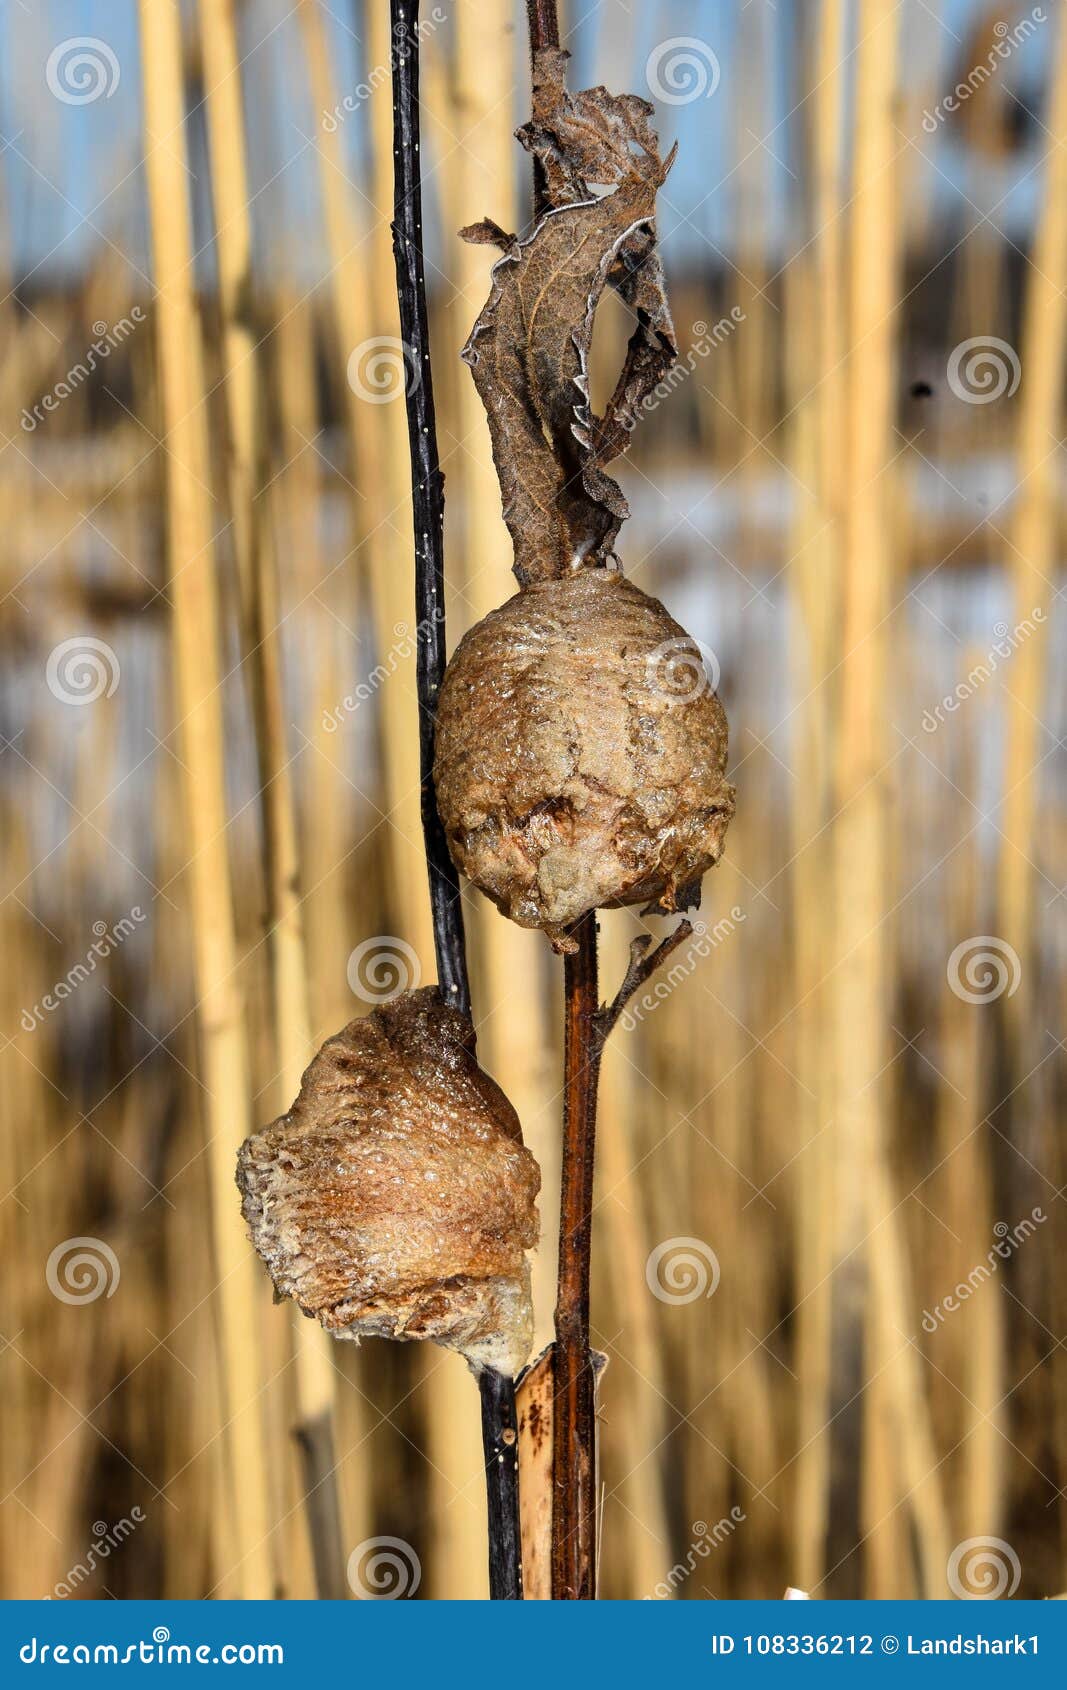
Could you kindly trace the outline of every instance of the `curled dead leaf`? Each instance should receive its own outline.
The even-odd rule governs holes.
[[[492,292],[463,352],[487,411],[504,510],[515,551],[514,569],[520,584],[558,578],[573,569],[607,562],[628,509],[622,490],[605,469],[627,446],[645,400],[678,355],[655,232],[655,197],[675,157],[661,161],[649,103],[635,96],[612,96],[602,87],[570,95],[565,83],[566,54],[550,49],[535,59],[533,118],[517,135],[541,166],[549,207],[527,240],[510,235],[489,218],[462,231],[466,240],[498,247],[504,254],[492,270]],[[603,416],[592,413],[589,395],[589,356],[596,311],[606,285],[612,287],[633,313],[635,325],[614,393]]]

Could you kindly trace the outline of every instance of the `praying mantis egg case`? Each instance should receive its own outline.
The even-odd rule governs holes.
[[[438,803],[454,860],[462,871],[514,922],[546,931],[557,948],[571,948],[568,928],[590,909],[642,902],[674,911],[695,901],[702,875],[720,859],[735,794],[726,778],[727,720],[699,648],[661,604],[611,569],[587,567],[558,579],[531,583],[465,635],[448,665],[438,704],[434,774]]]
[[[526,1251],[537,1242],[539,1169],[523,1143],[518,1119],[509,1101],[474,1059],[472,1024],[431,989],[409,992],[353,1022],[324,1045],[303,1076],[299,1096],[286,1114],[244,1142],[239,1153],[237,1179],[252,1240],[270,1272],[278,1297],[289,1297],[337,1338],[430,1339],[462,1353],[475,1368],[489,1367],[513,1377],[529,1354],[533,1322]]]

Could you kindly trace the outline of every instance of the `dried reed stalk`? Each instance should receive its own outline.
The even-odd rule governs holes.
[[[859,1480],[862,1452],[864,1340],[870,1270],[864,1245],[870,1225],[869,1185],[884,1145],[887,1028],[885,806],[883,703],[887,674],[885,614],[889,604],[884,474],[890,437],[896,262],[891,161],[894,147],[891,105],[895,79],[897,18],[890,0],[866,0],[860,13],[850,266],[851,304],[847,418],[848,470],[844,493],[844,555],[850,565],[843,578],[842,612],[834,854],[837,965],[833,982],[836,1079],[834,1158],[838,1184],[834,1244],[834,1344],[830,1404],[836,1435],[831,1459],[828,1560],[836,1574],[835,1595],[859,1594],[861,1570],[854,1550],[864,1536]]]
[[[622,1360],[612,1371],[612,1391],[619,1410],[603,1433],[617,1453],[622,1506],[610,1538],[611,1561],[624,1577],[619,1588],[650,1593],[661,1580],[671,1534],[661,1448],[667,1435],[667,1404],[655,1382],[665,1378],[665,1355],[656,1313],[660,1306],[647,1294],[646,1261],[654,1239],[649,1235],[640,1172],[643,1121],[635,1068],[644,1069],[645,1041],[632,1030],[626,1046],[608,1046],[600,1078],[599,1108],[612,1128],[601,1135],[599,1148],[600,1210],[605,1239],[605,1257],[611,1264],[612,1332],[619,1331]],[[613,912],[601,926],[602,963],[612,978],[624,975],[631,922],[627,916]],[[605,1588],[611,1576],[608,1522],[604,1519],[601,1564]]]
[[[265,843],[274,1036],[280,1091],[287,1100],[297,1095],[303,1071],[313,1054],[300,863],[287,743],[277,570],[267,504],[257,508],[257,416],[263,415],[250,290],[252,246],[236,16],[232,0],[201,0],[200,14],[215,223],[226,413],[229,511],[244,620],[245,661],[250,671]],[[307,1521],[319,1597],[337,1600],[345,1596],[343,1544],[335,1466],[332,1418],[335,1379],[327,1334],[294,1311],[291,1317],[296,1363],[298,1414],[296,1436],[302,1455]],[[262,481],[270,483],[269,456]]]
[[[944,1199],[933,1193],[935,1211],[950,1229],[954,1270],[945,1266],[944,1235],[939,1227],[931,1279],[934,1284],[960,1283],[987,1254],[998,1216],[990,1162],[990,1132],[986,1126],[976,1131],[976,1101],[989,1095],[993,1055],[973,1007],[951,991],[944,993],[939,1041],[944,1082],[939,1089],[936,1161],[944,1170]],[[1007,1451],[1000,1424],[1006,1385],[1004,1366],[1005,1321],[1011,1306],[1003,1297],[976,1298],[965,1327],[942,1327],[929,1339],[936,1368],[950,1376],[945,1388],[953,1424],[949,1448],[962,1438],[961,1465],[963,1482],[949,1491],[953,1542],[999,1529],[1004,1519]],[[949,907],[950,932],[969,933],[976,928],[981,916],[983,883],[979,844],[972,834],[954,868]],[[984,698],[980,703],[988,718],[995,706]],[[951,1347],[946,1365],[941,1352],[946,1341]],[[981,727],[975,741],[982,743]]]
[[[824,1570],[829,1498],[832,1235],[825,1218],[832,1201],[832,1163],[827,1125],[833,1081],[825,1058],[831,1044],[827,991],[822,979],[826,951],[824,921],[832,880],[820,842],[831,819],[834,672],[841,575],[841,525],[844,380],[843,167],[845,55],[845,0],[822,0],[811,66],[811,258],[797,256],[786,275],[793,278],[787,297],[796,479],[812,496],[800,499],[790,576],[799,614],[791,667],[796,695],[807,702],[798,719],[798,775],[792,808],[796,1076],[800,1080],[801,1141],[796,1218],[798,1428],[792,1577],[806,1590],[818,1586]]]
[[[1008,701],[1008,730],[998,887],[1001,935],[1018,951],[1021,962],[1019,989],[1006,1003],[1015,1038],[1024,1042],[1017,1056],[1023,1072],[1032,1062],[1026,1030],[1032,1023],[1037,984],[1036,858],[1039,862],[1037,793],[1041,767],[1050,752],[1050,730],[1044,728],[1048,669],[1048,627],[1061,553],[1059,447],[1062,418],[1062,372],[1067,353],[1067,298],[1062,283],[1067,267],[1067,151],[1062,142],[1067,129],[1067,17],[1060,14],[1046,130],[1048,145],[1044,197],[1028,272],[1021,350],[1020,416],[1016,467],[1017,500],[1009,536],[1014,625],[1042,609],[1046,619],[1014,653]]]
[[[185,780],[188,865],[202,1057],[223,1369],[226,1384],[225,1497],[233,1518],[237,1566],[232,1573],[234,1593],[264,1599],[273,1594],[266,1460],[259,1399],[261,1387],[258,1332],[261,1304],[258,1271],[232,1197],[233,1150],[252,1127],[249,1064],[236,950],[227,830],[212,500],[209,484],[201,345],[195,295],[184,144],[181,17],[176,0],[140,0],[146,166],[156,293],[157,350],[166,466],[166,519],[176,678]]]
[[[830,1563],[849,1592],[860,1576],[855,1551],[866,1531],[885,1516],[872,1497],[860,1498],[856,1477],[866,1413],[868,1432],[884,1421],[915,1520],[922,1589],[928,1595],[942,1577],[949,1547],[924,1390],[915,1353],[898,1335],[906,1329],[909,1274],[887,1154],[890,862],[886,841],[888,747],[884,731],[884,696],[891,672],[886,619],[892,570],[887,475],[891,451],[898,271],[894,106],[899,20],[892,0],[867,0],[861,13],[857,79],[854,190],[850,259],[851,307],[848,407],[849,461],[844,511],[846,572],[843,583],[843,621],[834,863],[838,959],[834,975],[837,1080],[835,1160],[838,1202],[834,1289],[837,1311],[831,1405],[840,1437],[831,1475]],[[871,1345],[864,1360],[865,1309],[873,1322]]]

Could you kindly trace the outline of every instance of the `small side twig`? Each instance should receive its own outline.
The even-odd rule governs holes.
[[[435,714],[446,662],[444,579],[444,479],[440,466],[432,376],[423,248],[419,92],[419,0],[391,0],[393,59],[394,202],[393,239],[402,340],[411,363],[405,398],[412,474],[417,635],[416,662],[420,746],[421,810],[439,986],[443,999],[470,1018],[471,998],[459,882],[437,807],[433,778]],[[515,1393],[514,1381],[488,1368],[479,1374],[488,1513],[490,1594],[494,1600],[522,1598]]]
[[[629,1001],[651,977],[660,966],[693,932],[692,922],[684,918],[675,930],[650,951],[653,943],[651,935],[643,934],[633,939],[630,948],[630,961],[622,983],[612,1002],[601,1006],[594,1019],[594,1031],[602,1049]]]

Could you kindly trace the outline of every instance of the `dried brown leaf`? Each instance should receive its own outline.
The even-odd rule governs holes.
[[[547,50],[535,62],[533,119],[518,136],[542,166],[549,208],[527,240],[509,236],[489,219],[462,232],[466,239],[503,248],[504,256],[494,267],[492,293],[463,351],[488,414],[505,515],[515,548],[515,572],[521,584],[562,576],[573,568],[606,562],[628,509],[621,490],[604,468],[626,448],[644,400],[673,362],[677,351],[654,230],[655,195],[675,156],[661,162],[648,103],[634,96],[613,96],[601,87],[570,95],[563,80],[567,54]],[[614,393],[603,418],[593,414],[589,402],[589,354],[597,305],[610,284],[634,313],[635,327]]]

